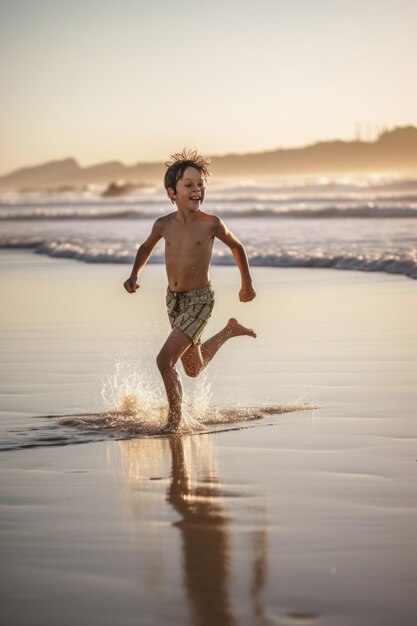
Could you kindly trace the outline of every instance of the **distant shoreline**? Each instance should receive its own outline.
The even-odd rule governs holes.
[[[229,178],[256,177],[260,178],[299,175],[331,175],[344,173],[361,174],[376,172],[383,173],[397,173],[403,175],[417,175],[417,127],[407,126],[384,132],[379,135],[376,141],[370,142],[360,140],[346,141],[337,140],[320,142],[302,147],[243,154],[232,154],[211,157],[213,178]],[[81,167],[74,158],[68,158],[17,169],[0,177],[0,190],[19,190],[23,188],[44,189],[57,189],[65,187],[82,187],[88,185],[113,185],[112,192],[118,192],[117,185],[151,185],[162,181],[164,169],[163,162],[138,163],[134,165],[125,165],[117,161],[108,162],[86,167]]]

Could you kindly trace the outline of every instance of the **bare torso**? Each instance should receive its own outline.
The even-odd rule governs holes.
[[[209,281],[209,272],[215,229],[216,218],[197,210],[188,221],[183,220],[178,212],[169,214],[161,220],[161,234],[165,241],[165,258],[169,287],[174,292],[186,291],[206,286]]]

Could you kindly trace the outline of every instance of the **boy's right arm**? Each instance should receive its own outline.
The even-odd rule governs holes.
[[[162,236],[162,219],[160,217],[154,224],[151,233],[144,243],[139,247],[135,259],[130,277],[124,282],[124,288],[130,293],[134,293],[139,287],[137,280],[139,272],[146,263],[153,249]]]

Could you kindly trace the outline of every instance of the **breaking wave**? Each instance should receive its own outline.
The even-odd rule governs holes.
[[[229,227],[243,241],[252,265],[275,267],[310,267],[393,273],[417,279],[415,227],[417,223],[417,179],[374,174],[365,176],[315,177],[288,177],[281,180],[225,180],[209,186],[203,209],[225,219]],[[167,204],[166,191],[161,187],[136,190],[123,197],[102,198],[98,190],[73,191],[66,193],[40,191],[27,193],[0,191],[0,248],[28,248],[39,254],[94,263],[132,263],[139,243],[147,237],[153,220],[175,208]],[[213,264],[228,265],[234,261],[228,250],[216,244],[213,250]],[[162,246],[158,244],[148,262],[163,263]]]
[[[266,252],[260,252],[257,246],[248,245],[247,250],[250,263],[255,266],[274,267],[299,267],[326,268],[395,274],[400,274],[417,280],[417,250],[369,249],[362,246],[345,246],[341,244],[336,247],[330,245],[308,246],[299,244],[289,247],[269,244]],[[48,240],[41,237],[9,236],[11,237],[0,237],[0,248],[10,248],[33,249],[36,253],[58,258],[74,259],[90,263],[106,263],[131,264],[135,257],[135,246],[126,242],[92,241],[79,238],[69,239],[60,238]],[[222,249],[213,251],[212,263],[218,265],[229,265],[233,263],[233,257]],[[155,252],[147,263],[159,264],[164,262],[164,254]]]

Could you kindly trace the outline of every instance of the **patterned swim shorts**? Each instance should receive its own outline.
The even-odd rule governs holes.
[[[171,327],[179,329],[191,339],[194,344],[199,344],[203,332],[211,315],[214,303],[214,292],[210,283],[205,287],[183,292],[172,292],[168,286],[166,300],[167,310]]]

